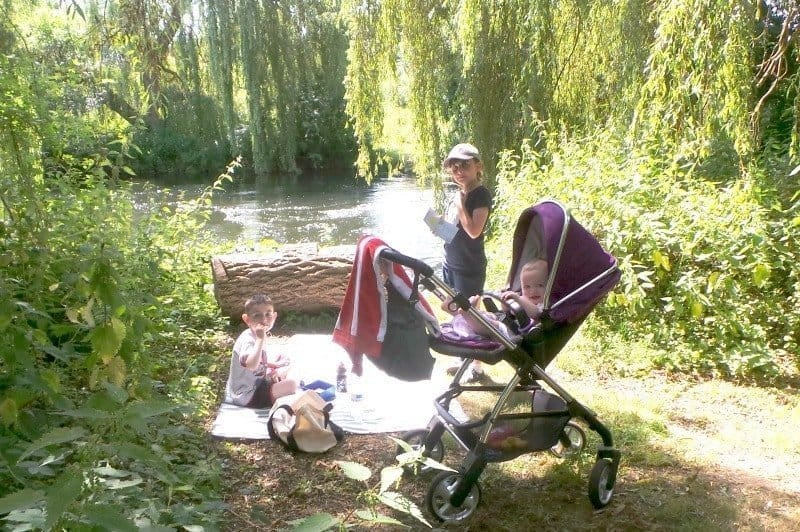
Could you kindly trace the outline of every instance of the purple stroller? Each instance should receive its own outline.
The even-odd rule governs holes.
[[[380,257],[413,269],[415,282],[443,300],[452,299],[451,310],[462,309],[481,322],[492,332],[491,337],[481,345],[461,345],[439,334],[429,336],[430,347],[441,354],[462,358],[463,362],[448,389],[435,400],[436,413],[426,428],[408,432],[401,438],[424,456],[440,462],[444,456],[443,436],[446,430],[468,454],[458,472],[443,471],[432,480],[427,497],[427,508],[439,521],[459,524],[470,517],[481,500],[478,479],[488,463],[507,461],[529,452],[547,451],[559,456],[580,452],[585,446],[585,432],[573,419],[581,420],[602,439],[589,480],[588,496],[595,509],[605,507],[612,497],[621,454],[614,446],[611,432],[597,419],[596,414],[572,397],[543,370],[565,345],[594,307],[618,282],[620,275],[615,258],[605,251],[594,237],[574,219],[561,204],[547,200],[528,208],[519,217],[513,239],[513,257],[508,276],[508,289],[519,291],[519,269],[531,259],[545,259],[549,266],[541,317],[533,321],[518,305],[506,310],[504,323],[518,335],[512,340],[471,306],[467,298],[454,292],[426,264],[390,249],[382,252]],[[461,423],[450,411],[451,401],[466,391],[499,393],[499,399],[490,412],[480,419]],[[469,385],[460,383],[473,358],[489,364],[508,363],[516,370],[512,379],[505,385]],[[507,402],[517,391],[530,400],[524,412],[507,412]],[[491,293],[483,302],[491,305]],[[398,447],[398,455],[406,450]]]

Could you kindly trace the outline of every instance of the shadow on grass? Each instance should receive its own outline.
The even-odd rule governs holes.
[[[562,461],[544,452],[532,453],[502,464],[489,464],[481,477],[482,501],[468,525],[470,530],[529,530],[535,528],[549,530],[715,530],[754,529],[783,530],[798,529],[800,518],[793,495],[764,487],[755,479],[745,477],[739,472],[722,470],[713,464],[698,466],[653,442],[664,428],[637,416],[628,414],[611,419],[608,425],[616,437],[616,445],[624,453],[613,498],[608,506],[601,510],[594,510],[588,498],[588,481],[600,437],[589,431],[586,450],[580,456]],[[445,462],[457,469],[461,465],[453,456]],[[420,478],[412,482],[424,482],[429,479]]]
[[[587,430],[587,449],[579,456],[562,462],[545,452],[528,454],[505,463],[489,464],[479,480],[482,491],[481,503],[469,522],[452,529],[506,531],[547,530],[800,530],[800,512],[795,495],[766,485],[762,479],[683,455],[670,444],[667,416],[650,417],[608,408],[599,416],[614,435],[616,445],[623,454],[614,495],[608,507],[596,512],[588,500],[588,481],[600,438]],[[225,499],[231,505],[226,530],[285,530],[289,522],[323,512],[342,518],[367,505],[363,495],[368,485],[348,479],[335,465],[336,460],[353,461],[366,466],[374,473],[368,484],[373,486],[382,467],[395,464],[395,445],[386,434],[348,435],[342,443],[324,455],[290,454],[273,442],[214,442],[215,452],[224,465]],[[396,489],[418,504],[434,527],[438,523],[425,509],[431,474],[415,477],[406,474]],[[336,316],[328,316],[317,323],[303,316],[308,329],[298,331],[292,321],[292,332],[331,332]],[[404,514],[378,504],[378,510],[399,520],[414,530],[426,530],[422,524]],[[448,441],[445,463],[457,469],[465,456]],[[228,368],[222,363],[214,379],[222,389]],[[352,530],[394,530],[398,527],[363,525]]]

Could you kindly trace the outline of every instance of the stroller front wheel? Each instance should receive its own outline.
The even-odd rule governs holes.
[[[419,451],[423,449],[430,433],[428,429],[419,429],[404,433],[400,438],[411,446],[412,451]],[[429,458],[434,461],[441,463],[444,458],[444,446],[442,440],[439,438],[424,457]],[[425,464],[415,463],[402,464],[405,471],[413,472],[418,468],[419,472],[425,472],[429,471],[433,468]],[[398,445],[397,452],[397,457],[406,452],[403,447]]]
[[[473,513],[480,502],[481,494],[479,483],[475,482],[461,505],[456,507],[451,504],[450,499],[455,490],[458,483],[464,480],[463,474],[450,471],[444,471],[435,477],[429,488],[426,500],[429,512],[441,522],[454,523],[460,523],[468,519]]]
[[[589,479],[588,493],[590,501],[595,509],[600,509],[606,506],[610,501],[613,494],[614,484],[612,473],[612,465],[610,461],[605,459],[598,459],[592,469]]]

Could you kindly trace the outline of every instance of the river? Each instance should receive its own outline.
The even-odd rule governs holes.
[[[362,233],[374,234],[399,251],[417,258],[436,268],[441,266],[442,241],[434,237],[422,219],[428,208],[434,206],[433,191],[419,187],[413,178],[393,178],[377,180],[370,186],[350,180],[322,178],[295,184],[262,186],[248,184],[226,183],[224,191],[214,193],[212,205],[214,211],[209,226],[220,243],[241,251],[256,249],[262,240],[274,240],[280,244],[317,242],[320,246],[355,244]],[[197,198],[202,191],[202,185],[171,185],[172,197],[176,199],[180,193],[186,199]],[[136,187],[136,204],[144,204],[152,193],[141,187]]]

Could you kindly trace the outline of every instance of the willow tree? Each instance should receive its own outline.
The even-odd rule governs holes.
[[[387,81],[401,82],[398,72],[408,73],[408,105],[413,117],[415,158],[419,174],[433,174],[442,156],[451,143],[464,140],[473,141],[484,152],[491,186],[496,152],[519,147],[522,140],[536,135],[542,125],[553,130],[583,131],[613,117],[631,117],[636,84],[647,53],[643,43],[652,31],[645,16],[650,4],[644,0],[613,2],[503,0],[491,3],[472,0],[457,2],[390,1],[373,4],[347,1],[342,7],[348,21],[350,43],[347,85],[348,106],[360,143],[359,169],[366,174],[374,172],[375,151],[385,137],[382,111],[386,97],[380,86]],[[618,95],[624,95],[625,105],[616,105]]]
[[[106,77],[104,100],[108,107],[133,124],[140,119],[147,127],[156,128],[160,126],[165,110],[164,88],[177,77],[170,65],[173,44],[190,0],[170,0],[166,2],[155,0],[116,0],[105,2],[91,0],[87,3],[86,12],[90,35],[95,43],[92,49]]]
[[[341,157],[348,148],[342,138],[349,134],[344,114],[341,84],[344,74],[345,41],[343,29],[334,15],[338,12],[338,2],[322,0],[312,1],[280,0],[267,1],[249,0],[204,0],[204,21],[213,91],[220,99],[228,138],[232,143],[236,142],[236,130],[244,124],[248,134],[246,139],[251,147],[253,168],[258,176],[265,176],[299,172],[298,159],[309,159],[311,166],[320,166],[329,158]],[[339,152],[330,150],[328,146],[338,146]]]
[[[231,30],[235,27],[231,3],[224,0],[206,0],[203,21],[207,36],[206,43],[209,61],[209,75],[212,81],[211,90],[219,103],[223,119],[223,128],[225,132],[227,144],[231,146],[236,144],[235,130],[239,122],[239,113],[234,103],[235,55],[235,39],[236,33]]]
[[[755,3],[738,0],[675,0],[657,4],[652,16],[657,26],[646,68],[646,76],[641,92],[633,133],[645,142],[681,165],[695,164],[723,153],[745,160],[753,155],[754,142],[750,120],[753,107],[754,69],[756,62],[752,56],[753,44],[758,34],[758,22]],[[725,165],[736,174],[737,166]]]

